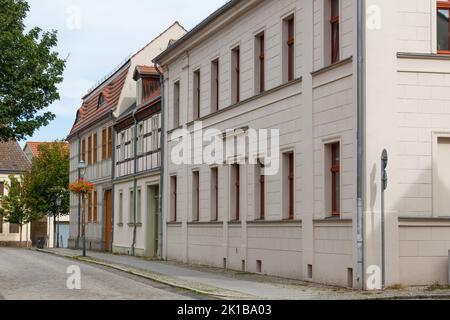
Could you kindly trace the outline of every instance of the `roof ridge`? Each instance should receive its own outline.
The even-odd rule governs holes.
[[[154,38],[148,43],[134,54],[130,56],[133,58],[152,44],[164,34],[172,28],[177,25],[181,27],[184,31],[188,32],[188,30],[181,25],[177,19],[174,23],[173,23],[163,31],[157,36]]]

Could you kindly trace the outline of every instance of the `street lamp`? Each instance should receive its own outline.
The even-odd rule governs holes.
[[[84,257],[86,257],[86,243],[85,226],[86,222],[85,215],[85,193],[81,193],[82,199],[82,244],[83,242],[82,255]],[[80,173],[80,179],[84,179],[84,178],[86,171],[86,163],[82,160],[81,160],[78,165],[79,175]]]
[[[58,249],[60,245],[59,240],[59,217],[60,209],[62,201],[61,196],[62,195],[58,194],[55,202],[56,206],[56,215],[54,224],[55,222],[56,224],[56,230],[57,230],[56,235],[57,237],[56,246]]]

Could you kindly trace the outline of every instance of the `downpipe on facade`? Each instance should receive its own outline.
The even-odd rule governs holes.
[[[137,200],[137,124],[136,111],[133,112],[134,125],[133,132],[134,130],[133,138],[133,142],[134,148],[133,152],[134,162],[134,167],[133,190],[133,225],[133,239],[131,249],[131,256],[135,256],[136,239],[137,233],[137,220],[136,222],[137,214],[136,208]]]
[[[165,156],[164,158],[165,146],[164,142],[165,140],[165,128],[164,95],[165,90],[164,81],[164,76],[157,65],[155,63],[155,68],[160,76],[161,113],[161,126],[160,149],[160,175],[159,198],[159,217],[158,221],[159,225],[158,232],[158,257],[163,260],[163,205],[164,201],[163,197],[164,183],[164,172],[165,164],[164,166]]]
[[[365,279],[364,262],[364,203],[363,199],[364,195],[364,167],[365,127],[364,123],[365,101],[365,52],[365,0],[358,0],[357,3],[357,285],[359,290],[364,290],[365,286],[364,283]]]

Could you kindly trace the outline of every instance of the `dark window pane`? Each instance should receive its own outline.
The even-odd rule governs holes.
[[[438,10],[437,19],[437,40],[438,50],[450,50],[449,41],[449,13],[450,11],[447,9],[440,9]]]
[[[339,55],[340,57],[339,48],[339,25],[338,23],[334,23],[333,25],[332,23],[332,63],[339,61]]]
[[[336,17],[339,16],[339,0],[332,0],[331,7],[331,9],[332,17]]]
[[[19,226],[18,224],[14,224],[10,223],[9,228],[9,233],[12,234],[18,234],[19,232]]]

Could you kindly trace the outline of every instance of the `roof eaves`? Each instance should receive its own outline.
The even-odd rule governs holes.
[[[243,0],[230,0],[224,5],[218,9],[197,25],[193,29],[188,32],[182,37],[175,42],[164,51],[152,60],[154,63],[158,63],[162,58],[166,56],[188,40],[220,16],[241,2]]]

